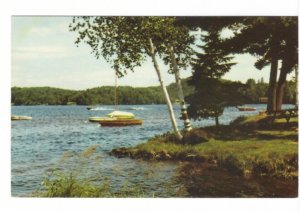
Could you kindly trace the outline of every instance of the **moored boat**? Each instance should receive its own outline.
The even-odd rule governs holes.
[[[96,122],[108,120],[116,120],[116,118],[104,117],[90,117],[87,119],[91,122]]]
[[[142,125],[143,121],[140,119],[112,119],[114,118],[110,119],[102,120],[99,121],[100,125],[104,127],[107,126],[111,127],[116,126],[125,126],[138,125]]]
[[[28,116],[19,116],[13,115],[12,117],[11,115],[11,120],[32,120],[32,117]]]
[[[254,111],[257,109],[253,107],[238,107],[238,110],[241,111]]]
[[[117,109],[117,75],[116,73],[115,84],[115,106],[114,111],[106,115],[106,117],[89,117],[89,121],[92,122],[97,122],[102,126],[125,126],[136,125],[140,125],[144,122],[143,121],[139,119],[135,119],[135,118],[134,114],[129,112],[119,111]]]
[[[132,119],[134,118],[134,114],[129,112],[118,111],[114,111],[112,112],[106,115],[111,118],[126,119]]]

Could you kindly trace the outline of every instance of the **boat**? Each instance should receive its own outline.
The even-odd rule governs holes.
[[[256,108],[252,107],[238,107],[238,110],[241,111],[256,111]]]
[[[135,118],[134,114],[129,112],[119,111],[117,109],[117,77],[116,75],[115,84],[115,106],[114,111],[106,115],[106,117],[89,117],[89,121],[92,122],[97,122],[102,126],[114,127],[115,126],[125,126],[140,125],[144,122],[140,119],[135,119]]]
[[[143,121],[140,119],[123,119],[112,118],[108,119],[104,119],[99,121],[100,125],[104,127],[107,126],[111,127],[116,126],[125,126],[138,125],[142,125]]]
[[[144,122],[140,119],[135,119],[134,114],[128,112],[118,111],[114,111],[114,112],[107,114],[106,117],[89,117],[89,121],[92,122],[97,122],[102,126],[125,126],[136,125],[140,125]]]
[[[113,118],[107,117],[90,117],[88,118],[90,122],[95,122],[99,123],[99,121],[107,120],[111,120]]]
[[[32,120],[32,117],[28,116],[19,116],[13,115],[12,117],[11,115],[11,120]]]
[[[88,105],[87,110],[92,110],[94,108],[90,106],[89,107]]]
[[[129,112],[118,111],[114,111],[112,112],[106,115],[111,118],[126,119],[132,119],[134,118],[134,114]]]

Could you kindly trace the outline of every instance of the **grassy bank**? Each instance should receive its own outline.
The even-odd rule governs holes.
[[[277,120],[273,123],[266,115],[257,115],[259,116],[241,117],[231,123],[230,125],[226,126],[199,128],[184,134],[183,142],[179,143],[175,138],[173,134],[168,133],[151,139],[146,143],[137,146],[132,148],[124,148],[114,149],[110,154],[120,157],[128,157],[149,160],[170,160],[191,161],[212,163],[233,173],[248,175],[265,175],[286,178],[296,178],[298,175],[298,119],[293,119],[288,125],[282,120]]]

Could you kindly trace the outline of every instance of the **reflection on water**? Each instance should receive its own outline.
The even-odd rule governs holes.
[[[11,178],[12,196],[27,196],[40,187],[41,179],[48,171],[59,170],[66,172],[71,171],[84,178],[92,179],[96,182],[108,178],[115,189],[120,188],[124,183],[141,188],[149,196],[165,197],[178,196],[214,196],[212,192],[221,192],[222,184],[213,189],[213,184],[221,182],[227,178],[210,181],[215,178],[205,174],[197,178],[186,176],[178,178],[178,167],[182,168],[180,163],[170,162],[150,162],[134,160],[127,158],[116,158],[107,154],[113,149],[120,147],[131,147],[144,142],[154,136],[171,130],[167,109],[165,105],[140,105],[136,106],[120,106],[119,110],[126,110],[126,108],[135,108],[134,112],[135,116],[144,120],[143,125],[139,126],[111,128],[101,128],[98,124],[87,122],[88,116],[105,116],[114,106],[100,106],[101,110],[95,111],[87,110],[85,106],[12,106],[12,114],[32,116],[34,120],[26,121],[12,121],[11,162]],[[242,113],[235,108],[227,108],[224,114],[220,119],[220,123],[227,124],[238,116],[256,114],[261,110],[265,109],[266,105],[255,105],[258,111]],[[183,129],[183,123],[180,119],[180,105],[175,105],[174,110],[178,119],[179,128]],[[193,122],[193,126],[203,126],[215,124],[213,119],[199,122]],[[235,192],[229,189],[225,196],[244,196],[243,192]],[[198,187],[193,188],[188,182],[198,183]],[[199,186],[207,181],[207,186]],[[230,188],[230,182],[226,186]]]

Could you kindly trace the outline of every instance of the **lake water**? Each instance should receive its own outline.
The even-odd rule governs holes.
[[[100,106],[95,110],[87,110],[85,106],[12,106],[12,115],[21,115],[32,116],[34,119],[27,121],[12,121],[11,126],[12,130],[11,151],[11,182],[12,196],[29,196],[41,186],[41,182],[43,177],[52,170],[69,171],[71,170],[80,177],[88,178],[92,179],[96,182],[107,178],[116,190],[125,184],[142,187],[149,194],[155,192],[155,196],[166,197],[175,196],[181,185],[176,180],[176,173],[179,163],[171,162],[149,162],[124,158],[116,158],[108,154],[112,149],[120,147],[131,147],[143,142],[152,137],[172,130],[166,105],[137,105],[123,106],[117,108],[124,111],[133,108],[137,109],[131,111],[135,116],[144,120],[144,124],[140,126],[120,127],[101,127],[96,123],[90,123],[87,117],[94,116],[104,116],[113,111],[113,106]],[[248,112],[241,112],[232,107],[225,110],[224,114],[220,119],[220,123],[227,124],[238,116],[256,114],[261,110],[265,109],[267,105],[255,105],[258,111]],[[193,126],[205,126],[214,124],[214,120],[192,121]],[[81,153],[91,147],[96,147],[96,152],[89,156]],[[180,105],[174,105],[175,114],[178,118],[180,115]],[[183,125],[182,121],[178,119],[179,128],[182,129]],[[285,107],[290,107],[290,105],[285,105]]]

